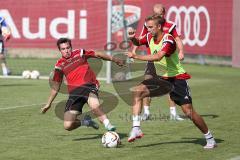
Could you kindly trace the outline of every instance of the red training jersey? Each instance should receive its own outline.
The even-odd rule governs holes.
[[[82,49],[77,49],[72,51],[71,55],[68,59],[63,57],[59,59],[55,65],[55,69],[53,79],[53,81],[60,82],[62,82],[63,76],[63,74],[66,78],[69,93],[73,90],[85,84],[89,83],[94,84],[98,87],[99,87],[99,83],[96,78],[96,76],[92,69],[90,67],[87,61],[88,58],[95,57],[95,52],[90,50],[89,51]]]
[[[168,33],[170,34],[175,38],[179,36],[180,36],[177,31],[176,28],[176,26],[173,22],[169,21],[165,21],[165,23],[163,25],[163,31],[164,33]],[[140,38],[142,38],[146,36],[148,32],[148,30],[146,24],[146,22],[143,26],[140,36]],[[147,54],[151,54],[150,51],[149,47],[150,46],[146,45],[147,49]]]

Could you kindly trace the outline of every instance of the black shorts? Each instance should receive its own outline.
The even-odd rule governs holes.
[[[0,54],[4,54],[4,42],[0,37]]]
[[[173,90],[173,85],[169,82],[165,80],[163,80],[159,77],[152,77],[154,78],[147,79],[142,82],[141,83],[145,85],[148,89],[150,92],[149,98],[150,97],[156,97],[161,96],[167,94]]]
[[[98,89],[95,84],[86,84],[73,90],[69,95],[69,97],[66,104],[65,111],[65,112],[68,111],[72,110],[79,111],[81,113],[82,113],[82,109],[84,105],[88,100],[89,94],[92,93],[98,96]]]
[[[155,67],[154,62],[148,61],[145,68],[145,71],[144,75],[150,75],[154,77],[156,77],[157,76]]]
[[[170,93],[170,97],[176,104],[180,106],[186,104],[192,104],[192,99],[190,91],[190,88],[187,82],[187,80],[181,79],[172,79],[174,78],[166,80],[171,83],[174,87],[174,88]]]
[[[178,79],[170,78],[172,79],[162,79],[160,76],[156,77],[146,80],[143,81],[142,84],[146,85],[148,89],[150,92],[150,97],[155,97],[164,95],[168,93],[170,94],[170,98],[178,105],[180,106],[184,104],[192,104],[192,98],[190,94],[190,89],[186,80]]]

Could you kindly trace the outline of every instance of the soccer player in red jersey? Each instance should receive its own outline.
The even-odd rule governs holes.
[[[217,145],[203,118],[197,113],[193,107],[192,102],[192,98],[190,92],[190,88],[186,80],[192,77],[184,70],[184,69],[180,62],[176,45],[176,42],[174,38],[171,34],[165,33],[163,31],[164,23],[165,19],[158,15],[154,15],[146,18],[146,24],[149,33],[144,37],[140,39],[135,38],[134,35],[128,35],[134,44],[138,46],[141,45],[149,44],[151,55],[137,55],[131,51],[127,53],[128,57],[144,61],[153,61],[157,72],[158,76],[147,80],[145,80],[138,85],[134,88],[133,99],[132,113],[133,121],[133,126],[128,139],[129,142],[133,142],[134,140],[143,136],[143,134],[140,128],[140,120],[141,102],[144,97],[158,96],[158,94],[164,90],[164,86],[174,86],[169,89],[170,93],[169,93],[172,100],[181,107],[182,111],[192,120],[195,125],[204,135],[207,143],[204,147],[206,149],[211,149],[216,147]],[[153,89],[152,86],[156,86]]]
[[[107,130],[112,131],[116,129],[110,122],[105,113],[101,110],[98,95],[99,82],[97,80],[95,74],[87,62],[88,58],[98,58],[115,62],[117,65],[122,66],[124,65],[124,61],[120,59],[98,52],[90,50],[80,49],[72,50],[71,40],[67,38],[60,38],[57,42],[58,49],[61,53],[62,57],[57,62],[55,66],[54,75],[52,81],[52,88],[46,105],[40,109],[43,114],[50,108],[52,103],[57,95],[63,80],[64,75],[65,76],[68,90],[69,94],[69,98],[67,102],[65,107],[64,120],[64,128],[69,131],[77,128],[81,126],[81,125],[88,126],[98,129],[99,128],[98,124],[93,121],[90,116],[86,116],[82,119],[78,119],[78,117],[82,112],[82,108],[85,103],[87,103],[93,112],[104,125]]]
[[[183,44],[179,34],[178,33],[176,29],[176,25],[172,22],[168,21],[165,21],[163,25],[163,32],[171,34],[174,38],[177,44],[178,50],[179,48],[179,52],[178,56],[180,60],[183,60],[184,59],[184,55]],[[176,104],[171,100],[169,96],[168,97],[168,101],[170,109],[170,119],[172,120],[176,120],[180,121],[184,119],[177,114],[176,109]],[[157,75],[156,74],[155,68],[153,62],[148,61],[146,66],[145,71],[144,77],[145,79],[149,79]],[[147,97],[143,99],[143,109],[142,120],[146,120],[149,119],[150,113],[149,109],[151,100],[149,97]],[[164,6],[161,4],[156,4],[153,6],[153,10],[154,14],[158,14],[160,16],[164,18],[165,14],[166,11]],[[140,35],[139,38],[142,38],[146,36],[148,32],[148,30],[145,23],[142,30]],[[146,44],[147,52],[147,54],[150,54],[150,52],[148,44]],[[134,46],[132,52],[136,53],[137,46]],[[136,31],[133,29],[131,27],[129,31],[134,33]]]

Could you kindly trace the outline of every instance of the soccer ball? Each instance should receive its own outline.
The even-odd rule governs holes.
[[[31,79],[39,79],[40,75],[39,71],[35,70],[34,69],[31,73]]]
[[[31,78],[31,71],[27,70],[24,70],[22,73],[22,77],[25,79],[27,79]]]
[[[116,148],[120,143],[120,139],[119,135],[115,132],[111,131],[109,131],[105,133],[104,134],[102,137],[102,143],[104,147],[109,148]]]

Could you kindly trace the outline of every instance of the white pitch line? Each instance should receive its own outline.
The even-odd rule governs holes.
[[[8,107],[4,108],[0,108],[0,112],[2,110],[9,110],[19,108],[29,107],[34,106],[39,106],[47,104],[45,103],[41,103],[39,104],[33,104],[18,106]],[[54,104],[62,101],[56,101],[51,104]],[[113,95],[117,96],[120,94],[114,93],[113,94]],[[110,96],[102,96],[105,97],[112,97]],[[101,101],[101,98],[100,99]]]
[[[8,76],[4,76],[0,75],[0,78],[3,79],[25,79],[21,76],[11,76],[13,75]],[[40,76],[39,79],[45,80],[49,80],[49,76]],[[102,81],[106,81],[106,78],[101,77],[97,77],[98,80]]]
[[[8,76],[4,76],[0,75],[0,78],[5,79],[25,79],[21,76],[14,76],[12,75]],[[47,76],[40,76],[39,79],[49,80],[48,79],[50,78]]]
[[[45,103],[41,103],[39,104],[33,104],[18,106],[8,107],[4,108],[0,108],[0,112],[2,110],[9,110],[19,108],[29,107],[34,106],[41,106],[47,104]],[[54,104],[62,101],[56,101],[51,104]]]
[[[240,156],[238,156],[236,157],[231,158],[228,160],[240,160]]]
[[[41,103],[39,104],[33,104],[18,106],[8,107],[4,108],[0,108],[0,112],[2,110],[7,110],[19,108],[29,107],[33,106],[37,106],[38,105],[39,106],[47,104],[45,103]],[[129,92],[124,92],[126,93],[120,93],[122,94],[116,93],[110,93],[116,96],[118,96],[122,95],[129,94]],[[54,101],[52,104],[58,103],[62,101]],[[101,96],[104,97],[111,97],[111,95],[107,96]],[[100,101],[102,99],[100,96]]]
[[[3,108],[0,108],[0,110],[8,110],[12,109],[21,108],[35,106],[40,105],[38,106],[43,105],[47,103],[42,103],[40,104],[32,104],[28,105],[16,106]]]

